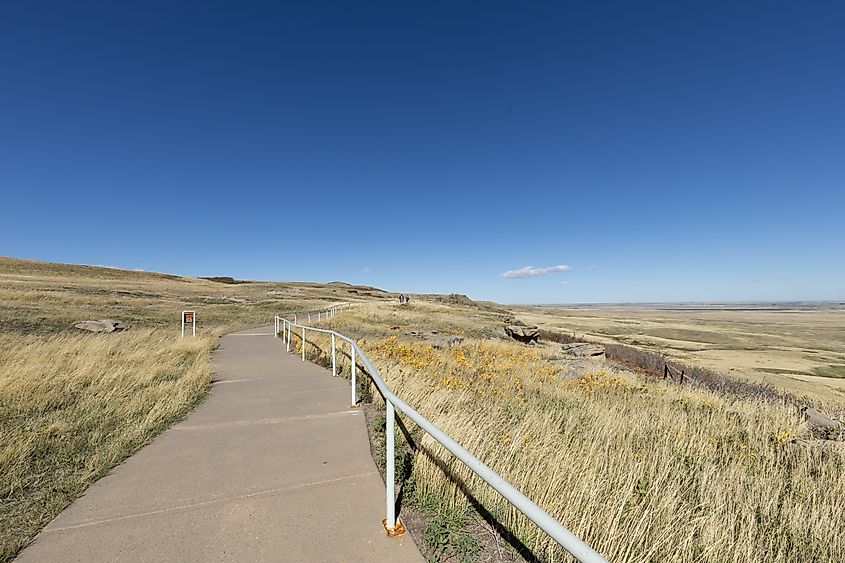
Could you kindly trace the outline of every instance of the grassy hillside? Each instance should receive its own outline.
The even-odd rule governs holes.
[[[498,339],[500,319],[494,310],[416,302],[408,306],[391,303],[375,307],[361,306],[327,323],[360,342],[393,390],[613,561],[842,561],[845,557],[842,523],[845,519],[845,459],[841,451],[796,446],[795,440],[811,438],[800,412],[793,406],[731,396],[648,378],[604,364],[595,367],[564,359],[557,345],[531,347]],[[464,514],[479,502],[544,561],[569,560],[560,548],[429,438],[416,434],[413,455],[397,459],[397,468],[413,464],[403,497],[417,507],[436,507],[435,512]],[[430,347],[420,329],[465,336],[463,341],[448,349]],[[433,541],[442,558],[461,558],[460,547],[437,547],[443,523],[434,519]],[[328,348],[328,340],[307,348],[315,358]]]
[[[205,397],[211,385],[211,354],[223,332],[271,323],[275,312],[321,307],[334,302],[383,299],[389,295],[372,288],[301,283],[233,283],[104,268],[44,263],[0,258],[0,500],[0,561],[8,560],[60,511],[83,492],[87,486],[180,418]],[[126,333],[90,334],[71,328],[76,321],[113,318],[132,326]],[[181,309],[197,310],[199,337],[179,339]]]

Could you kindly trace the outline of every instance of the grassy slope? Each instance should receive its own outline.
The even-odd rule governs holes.
[[[609,368],[575,375],[559,363],[556,347],[531,348],[494,338],[499,317],[494,311],[417,302],[403,308],[397,304],[358,308],[329,322],[340,331],[359,338],[391,388],[613,561],[841,561],[845,556],[841,523],[845,518],[845,477],[840,456],[790,447],[790,440],[808,434],[799,413],[789,407],[733,398],[643,378]],[[430,439],[420,438],[406,498],[420,506],[466,507],[473,497],[515,533],[541,559],[554,561],[567,559],[560,549]],[[420,327],[467,335],[466,341],[450,350],[437,350],[404,333]]]
[[[210,357],[220,334],[234,329],[270,324],[275,312],[310,308],[340,301],[383,298],[385,294],[373,289],[340,285],[253,283],[235,285],[159,274],[5,259],[0,257],[0,562],[11,558],[48,522],[83,491],[87,486],[191,410],[207,394],[211,379]],[[115,318],[132,326],[128,332],[102,335],[83,333],[69,327],[77,320]],[[178,339],[180,310],[188,308],[197,309],[201,336],[195,339]]]

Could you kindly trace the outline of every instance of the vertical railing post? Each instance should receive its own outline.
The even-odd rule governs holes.
[[[292,336],[291,332],[292,328],[290,321],[287,321],[287,351],[289,354],[290,350]]]
[[[305,361],[305,356],[306,336],[306,329],[303,325],[302,330],[302,361]]]
[[[311,314],[309,311],[308,316],[308,323],[312,322],[311,321]]]
[[[350,343],[351,351],[351,386],[352,406],[357,406],[356,389],[356,351],[354,345]]]
[[[395,431],[394,427],[395,421],[395,413],[393,404],[386,399],[386,465],[385,472],[386,494],[386,518],[385,527],[389,534],[395,531],[396,526],[395,517],[395,456],[394,452],[395,448]]]
[[[336,377],[337,376],[336,361],[336,338],[334,332],[331,335],[331,340],[332,362],[332,375]]]

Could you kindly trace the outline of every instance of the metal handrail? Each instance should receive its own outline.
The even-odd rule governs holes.
[[[394,438],[395,408],[402,412],[500,494],[529,519],[551,537],[564,549],[583,563],[607,563],[606,559],[579,538],[544,510],[453,439],[424,417],[390,390],[374,366],[355,340],[335,331],[303,325],[276,315],[276,335],[280,334],[280,326],[289,352],[293,326],[302,330],[301,335],[297,334],[302,340],[302,361],[305,361],[306,331],[330,334],[332,349],[332,374],[336,377],[336,340],[340,339],[350,345],[351,354],[352,404],[357,405],[356,388],[356,354],[367,369],[370,377],[384,399],[386,406],[386,464],[385,473],[386,495],[386,518],[384,524],[389,535],[396,533],[397,527],[395,512],[395,485]],[[337,315],[339,309],[330,314]]]
[[[293,322],[296,323],[297,319],[297,314],[307,319],[310,324],[313,315],[317,315],[317,321],[322,320],[321,316],[325,315],[326,320],[327,319],[337,314],[342,311],[344,306],[348,306],[352,304],[344,302],[326,309],[315,309],[303,311],[288,312],[284,313],[288,315],[293,315]],[[280,316],[276,314],[275,334],[280,333]]]

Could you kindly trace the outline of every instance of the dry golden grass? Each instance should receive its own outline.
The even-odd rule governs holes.
[[[207,394],[211,378],[210,356],[222,332],[270,324],[275,313],[365,298],[385,297],[376,290],[339,285],[261,283],[231,284],[150,273],[26,261],[0,258],[0,561],[8,560],[60,511],[82,493],[86,487],[185,414]],[[132,326],[126,333],[89,334],[70,328],[78,320],[115,318]],[[180,310],[189,308],[198,311],[199,337],[179,339]]]
[[[171,331],[141,329],[120,334],[102,335],[61,334],[44,338],[31,335],[0,335],[0,496],[3,500],[0,516],[0,560],[11,558],[28,539],[89,485],[172,423],[182,417],[206,395],[211,377],[210,354],[218,339],[211,334],[189,339],[178,338]]]
[[[640,379],[634,374],[607,369],[574,376],[550,361],[551,350],[498,341],[471,339],[449,350],[438,350],[403,336],[383,337],[385,317],[397,325],[431,328],[431,304],[417,304],[417,309],[400,307],[358,308],[330,322],[349,336],[364,336],[363,346],[391,388],[418,410],[613,561],[845,561],[845,474],[841,455],[790,447],[790,441],[807,433],[799,413],[791,407],[716,395],[710,392]],[[567,560],[567,554],[427,436],[415,457],[412,478],[415,497],[461,506],[473,496],[545,561]]]
[[[87,319],[114,318],[130,325],[179,329],[180,310],[193,308],[197,311],[200,330],[232,330],[270,324],[276,312],[312,309],[343,301],[383,299],[387,294],[371,288],[329,284],[257,282],[229,284],[195,278],[94,267],[25,261],[0,257],[0,332],[21,332],[38,334],[65,331],[75,322]]]

